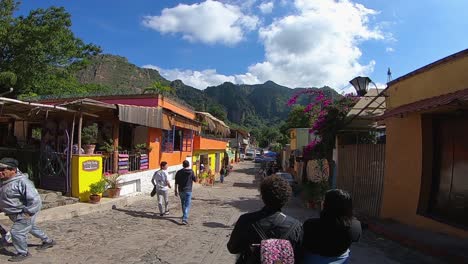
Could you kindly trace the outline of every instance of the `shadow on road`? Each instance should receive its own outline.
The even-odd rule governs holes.
[[[5,249],[6,248],[1,248],[0,251],[0,255],[10,256],[14,256],[16,254],[12,252]]]
[[[123,209],[117,208],[113,208],[114,210],[122,212],[133,217],[147,218],[152,219],[157,219],[162,220],[169,221],[173,223],[178,225],[182,225],[180,222],[175,220],[176,219],[180,219],[180,217],[177,217],[159,216],[159,213],[153,212],[138,211]]]
[[[204,224],[203,222],[203,226],[211,228],[229,228],[231,227],[224,224],[215,222],[205,222]]]

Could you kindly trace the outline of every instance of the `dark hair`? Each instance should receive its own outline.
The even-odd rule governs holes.
[[[334,224],[346,227],[350,227],[353,216],[353,211],[352,200],[351,195],[347,192],[340,189],[333,189],[326,192],[323,208],[320,218],[327,223]]]
[[[167,162],[163,161],[160,163],[160,167],[162,168],[167,165]]]
[[[260,191],[262,199],[265,205],[270,208],[277,209],[281,209],[289,200],[291,196],[292,191],[290,186],[288,182],[279,176],[273,175],[264,178],[260,185]]]
[[[190,165],[189,161],[185,160],[183,162],[183,168],[186,168],[190,166]]]

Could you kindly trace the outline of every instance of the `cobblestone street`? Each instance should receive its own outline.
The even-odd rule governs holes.
[[[34,238],[30,238],[32,257],[23,263],[172,263],[176,264],[189,263],[234,263],[236,258],[227,251],[226,244],[233,225],[241,213],[262,207],[253,175],[255,171],[253,162],[246,162],[235,166],[235,171],[226,180],[225,184],[218,184],[213,187],[197,187],[193,194],[193,204],[188,226],[179,225],[181,213],[179,202],[172,194],[170,198],[171,211],[169,216],[159,217],[156,200],[149,197],[141,199],[129,206],[101,213],[96,213],[67,220],[44,223],[40,225],[59,244],[45,252],[37,252],[32,248],[40,242]],[[363,239],[352,248],[352,263],[438,263],[437,261],[365,231]],[[302,208],[297,200],[293,200],[285,211],[301,220],[312,217],[316,212]],[[10,246],[0,252],[0,263],[5,263],[14,249]]]

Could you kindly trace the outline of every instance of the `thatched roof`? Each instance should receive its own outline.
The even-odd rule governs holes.
[[[225,136],[227,136],[230,134],[230,130],[228,126],[221,120],[215,117],[209,113],[207,112],[195,112],[197,120],[201,122],[206,125],[206,127],[209,131],[213,133],[218,134]]]

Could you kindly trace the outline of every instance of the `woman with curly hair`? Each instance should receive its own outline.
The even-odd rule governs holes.
[[[351,242],[357,242],[361,235],[361,225],[359,221],[353,217],[353,211],[352,200],[350,194],[340,189],[334,189],[328,191],[325,196],[324,207],[320,215],[320,218],[310,219],[305,222],[303,226],[304,234],[303,246],[304,260],[305,264],[311,263],[324,264],[336,264],[347,263],[349,256]]]
[[[267,234],[269,238],[280,238],[289,240],[293,248],[296,260],[300,260],[300,256],[299,252],[302,239],[302,226],[300,222],[292,217],[286,215],[280,211],[288,202],[291,196],[292,191],[290,186],[287,181],[276,175],[272,175],[264,178],[260,185],[260,189],[261,197],[265,206],[261,210],[240,216],[233,230],[229,241],[227,245],[228,250],[233,254],[240,254],[236,263],[260,263],[260,256],[259,251],[252,247],[252,245],[260,244],[262,239],[253,225],[258,226]]]

